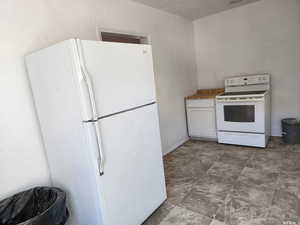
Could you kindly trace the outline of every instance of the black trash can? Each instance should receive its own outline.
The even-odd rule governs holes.
[[[295,144],[300,143],[300,121],[295,118],[287,118],[282,120],[282,130],[283,142],[289,144]]]
[[[64,225],[69,217],[69,213],[66,204],[66,193],[60,189],[56,188],[48,187],[37,187],[17,194],[1,201],[0,202],[0,225]]]

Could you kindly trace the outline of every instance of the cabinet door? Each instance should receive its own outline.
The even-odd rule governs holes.
[[[216,138],[216,130],[215,113],[215,109],[213,108],[187,108],[188,128],[189,132],[189,136],[194,137],[215,138]]]

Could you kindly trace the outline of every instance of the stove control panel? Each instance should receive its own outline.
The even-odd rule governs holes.
[[[236,77],[229,78],[225,80],[225,92],[236,92],[263,91],[270,90],[271,88],[271,79],[269,74],[257,74],[253,75],[247,75]]]
[[[230,78],[225,80],[225,87],[228,86],[241,86],[254,85],[258,85],[269,84],[270,80],[270,75],[268,74],[261,74],[257,75],[248,75],[237,77]]]

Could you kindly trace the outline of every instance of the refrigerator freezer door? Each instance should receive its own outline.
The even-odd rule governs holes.
[[[105,225],[140,225],[166,198],[165,183],[162,158],[160,135],[158,121],[157,108],[156,103],[148,106],[109,117],[103,119],[99,121],[103,141],[104,157],[104,175],[99,177],[99,186],[101,194],[103,219]]]
[[[151,46],[147,45],[142,45],[104,42],[94,41],[81,41],[80,51],[82,52],[82,59],[88,73],[92,80],[96,102],[98,117],[101,117],[150,103],[156,101],[155,92],[155,86],[153,68]],[[84,119],[88,120],[91,118],[86,118]]]

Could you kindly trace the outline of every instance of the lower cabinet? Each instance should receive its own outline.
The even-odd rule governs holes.
[[[186,105],[188,129],[189,135],[190,137],[215,139],[217,138],[216,125],[215,112],[215,108],[214,99],[198,99],[194,100],[186,100]]]

